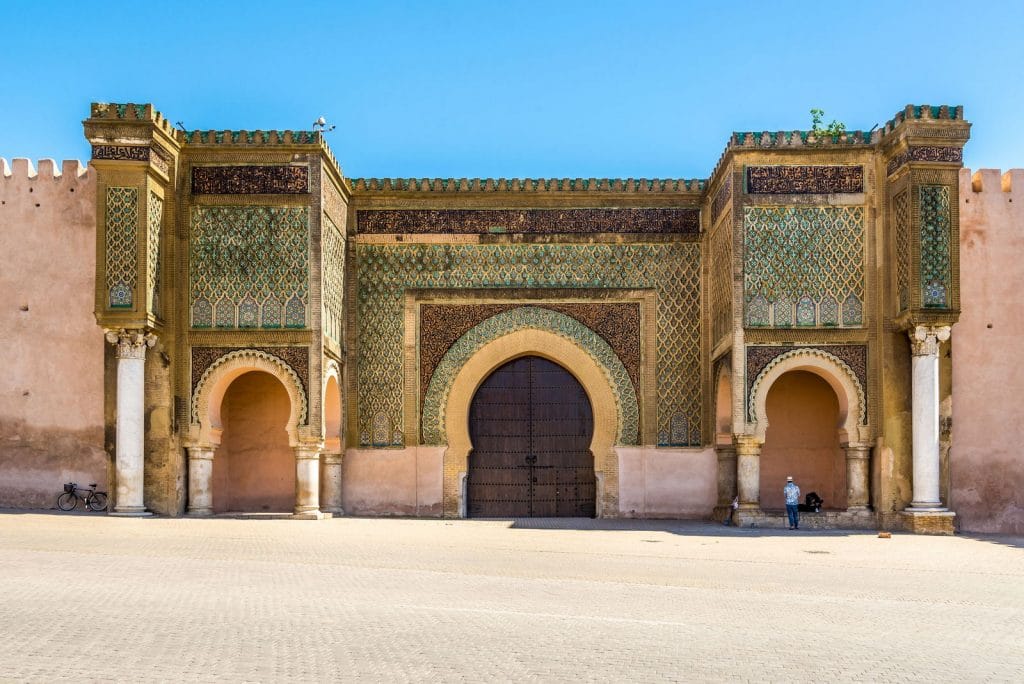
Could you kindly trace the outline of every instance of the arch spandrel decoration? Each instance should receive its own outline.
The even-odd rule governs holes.
[[[835,391],[840,406],[841,441],[866,441],[869,437],[870,429],[867,424],[867,406],[865,390],[853,369],[841,359],[821,349],[813,348],[795,348],[776,357],[760,372],[752,384],[749,396],[748,418],[754,425],[754,434],[763,443],[768,427],[766,404],[768,392],[776,380],[785,373],[800,370],[814,373],[826,381]]]
[[[639,409],[636,391],[625,367],[607,342],[592,330],[572,317],[552,310],[535,307],[520,307],[494,316],[478,324],[455,342],[441,360],[432,376],[423,402],[422,419],[423,444],[440,445],[449,443],[445,409],[454,380],[459,371],[474,354],[488,343],[510,333],[530,328],[549,332],[570,341],[589,355],[601,369],[614,392],[617,418],[616,442],[627,446],[638,442]]]
[[[255,371],[265,372],[277,378],[284,386],[289,396],[290,414],[287,428],[290,444],[295,447],[299,440],[299,426],[306,423],[308,412],[308,401],[300,379],[292,367],[278,357],[260,350],[240,349],[225,354],[214,361],[203,373],[192,396],[190,440],[209,445],[218,445],[222,422],[220,413],[222,399],[232,381],[244,373]]]

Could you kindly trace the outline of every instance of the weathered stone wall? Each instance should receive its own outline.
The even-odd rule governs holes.
[[[998,170],[984,169],[974,173],[964,168],[960,173],[960,230],[962,315],[952,334],[953,372],[952,443],[950,457],[951,505],[964,531],[1024,534],[1024,421],[1020,420],[1017,409],[1024,384],[1024,365],[1021,360],[1024,336],[1024,302],[1019,293],[1024,280],[1024,170],[1016,169],[1001,175]]]
[[[94,173],[74,161],[65,162],[60,170],[52,160],[40,160],[38,174],[27,159],[15,159],[11,165],[0,159],[0,362],[3,378],[0,388],[0,507],[52,508],[63,482],[97,483],[107,491],[110,460],[104,450],[104,340],[93,316],[96,241]]]

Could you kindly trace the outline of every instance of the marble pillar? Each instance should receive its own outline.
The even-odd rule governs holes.
[[[116,402],[116,452],[115,459],[116,487],[114,515],[131,516],[151,515],[145,509],[144,503],[145,369],[146,349],[155,345],[156,339],[154,335],[143,330],[121,330],[107,330],[105,337],[109,343],[116,345],[117,371]]]
[[[909,332],[912,351],[912,391],[913,497],[909,511],[945,511],[940,498],[939,399],[939,351],[941,343],[950,338],[950,326],[918,326]]]

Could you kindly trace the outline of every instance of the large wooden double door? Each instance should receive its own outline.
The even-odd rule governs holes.
[[[557,364],[539,357],[529,356],[516,359],[493,371],[476,392],[470,408],[470,432],[473,448],[469,458],[467,508],[470,517],[592,517],[596,514],[594,460],[589,448],[593,432],[593,412],[587,393],[573,375]]]

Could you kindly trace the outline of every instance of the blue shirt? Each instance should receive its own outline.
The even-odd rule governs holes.
[[[787,505],[799,505],[800,489],[794,482],[789,482],[785,485],[784,490],[785,500]]]

